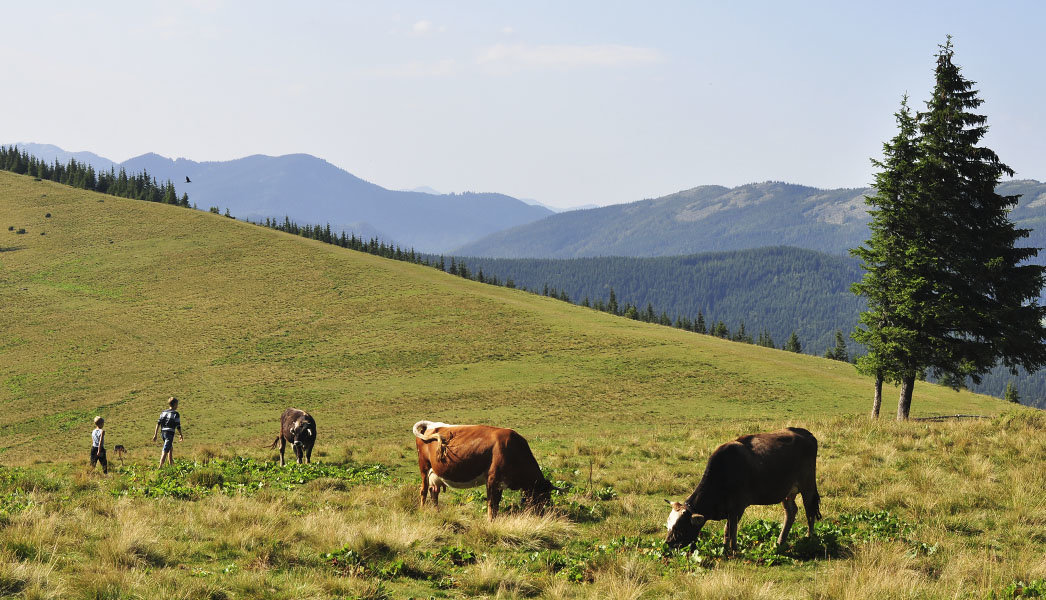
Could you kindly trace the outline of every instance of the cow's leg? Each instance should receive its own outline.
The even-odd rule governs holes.
[[[502,489],[494,477],[488,479],[487,487],[488,511],[488,518],[491,522],[497,515],[502,497]]]
[[[731,554],[736,533],[734,529],[736,525],[733,516],[727,518],[724,528],[724,556],[727,556]]]
[[[311,458],[312,446],[308,446],[306,450],[306,462],[307,464],[311,464]]]
[[[814,527],[816,520],[822,517],[819,507],[820,503],[820,497],[816,486],[815,475],[815,468],[812,463],[808,470],[804,475],[800,483],[800,492],[803,498],[804,508],[808,523],[808,537],[813,538],[815,535]]]
[[[419,466],[421,474],[420,506],[424,507],[426,503],[430,485],[429,486],[428,473],[430,468],[427,462],[419,457]]]
[[[281,435],[279,442],[280,465],[281,467],[285,465],[285,450],[286,442],[285,438]]]
[[[779,547],[783,547],[798,510],[795,500],[795,495],[784,498],[782,503],[786,514],[777,543]]]
[[[739,523],[744,511],[744,507],[740,510],[728,513],[727,523],[724,535],[724,553],[727,554],[737,551],[737,532]]]
[[[296,443],[293,446],[293,448],[297,464],[303,464],[304,459],[303,458],[303,450],[300,444]]]

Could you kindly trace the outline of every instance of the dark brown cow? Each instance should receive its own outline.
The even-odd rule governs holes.
[[[492,520],[496,517],[504,488],[522,491],[524,505],[539,507],[549,505],[553,486],[543,475],[526,440],[513,430],[481,425],[454,425],[420,420],[413,428],[416,439],[420,472],[422,477],[421,502],[423,507],[431,491],[433,504],[438,507],[439,492],[449,486],[455,488],[468,488],[486,485],[488,518]]]
[[[280,461],[282,467],[285,463],[284,458],[285,446],[289,441],[292,445],[298,464],[306,463],[311,463],[311,454],[316,438],[317,431],[315,421],[309,413],[295,408],[287,408],[281,416],[280,425],[280,434],[270,447],[274,449],[279,443]]]
[[[779,546],[784,544],[798,510],[795,500],[797,493],[802,495],[811,538],[815,521],[821,517],[819,509],[820,500],[815,481],[817,439],[808,431],[801,428],[788,428],[779,431],[743,436],[718,447],[709,458],[703,477],[694,492],[682,503],[670,502],[672,509],[666,524],[668,531],[666,543],[674,547],[682,547],[694,541],[707,520],[727,520],[724,536],[725,552],[736,550],[737,525],[745,509],[751,505],[783,504],[786,515],[778,541]]]

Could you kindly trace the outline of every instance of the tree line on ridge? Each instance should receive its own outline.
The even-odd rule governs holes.
[[[66,164],[62,164],[56,159],[53,163],[49,163],[18,149],[17,146],[0,146],[0,169],[33,177],[40,180],[48,180],[73,187],[121,197],[189,207],[188,195],[184,193],[179,197],[171,180],[161,184],[146,172],[129,174],[122,168],[117,172],[114,167],[107,171],[97,171],[91,165],[71,159]]]

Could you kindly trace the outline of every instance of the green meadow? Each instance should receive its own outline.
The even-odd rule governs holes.
[[[921,383],[916,386],[912,416],[965,413],[990,418],[945,423],[868,421],[872,383],[846,364],[640,323],[525,292],[471,282],[422,266],[381,259],[199,211],[99,195],[0,171],[0,596],[38,598],[380,598],[384,597],[979,598],[1046,593],[1046,417],[992,398]],[[778,507],[751,507],[742,522],[742,555],[726,559],[717,551],[723,526],[712,522],[693,552],[670,553],[662,547],[667,498],[682,499],[693,489],[714,446],[738,435],[787,426],[807,427],[821,440],[818,481],[825,519],[814,542],[802,542],[805,526],[794,527],[790,546],[779,552],[768,541],[784,512]],[[505,518],[486,523],[482,491],[444,494],[441,510],[417,509],[418,477],[411,425],[419,419],[511,426],[528,439],[540,464],[566,489],[541,516],[512,509],[519,496],[507,493]],[[316,416],[319,436],[313,466],[272,469],[279,414],[291,405]],[[171,394],[180,398],[185,441],[175,444],[175,468],[156,471],[160,447],[150,441],[158,414]],[[110,475],[86,470],[93,416],[105,416]],[[887,387],[883,413],[891,415],[898,391]],[[121,461],[111,450],[118,443],[129,451]]]

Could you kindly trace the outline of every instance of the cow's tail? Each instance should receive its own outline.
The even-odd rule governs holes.
[[[275,449],[277,445],[280,440],[281,436],[277,436],[277,437],[274,441],[270,446],[270,449]]]
[[[811,445],[810,457],[805,468],[802,476],[804,480],[803,485],[802,494],[804,506],[808,519],[812,522],[823,518],[820,509],[820,497],[816,483],[816,461],[818,446],[816,438],[808,432],[805,432],[809,437]]]
[[[809,494],[803,494],[803,498],[804,508],[807,514],[808,518],[812,521],[823,519],[823,516],[820,511],[820,496],[815,486]]]
[[[430,421],[424,420],[415,423],[412,429],[415,436],[425,442],[436,440],[439,442],[439,446],[438,455],[441,460],[445,459],[448,440],[438,432],[433,431],[429,434],[428,430],[441,426],[445,426],[447,424],[439,423],[434,423]]]

